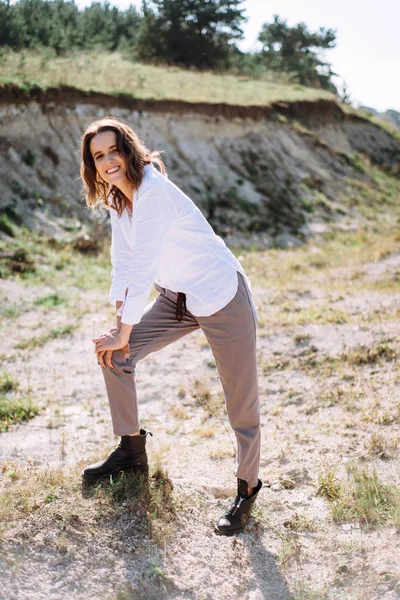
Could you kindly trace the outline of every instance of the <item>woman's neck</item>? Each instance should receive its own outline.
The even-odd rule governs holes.
[[[134,185],[126,179],[125,181],[120,182],[119,181],[117,186],[120,191],[124,194],[129,201],[130,205],[130,207],[132,206],[134,191]]]

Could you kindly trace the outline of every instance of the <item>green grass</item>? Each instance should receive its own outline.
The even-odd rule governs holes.
[[[315,531],[315,525],[312,519],[304,512],[300,513],[294,513],[291,518],[284,522],[283,524],[288,530],[300,532],[311,531]]]
[[[39,408],[33,404],[28,398],[18,398],[1,394],[0,397],[0,433],[8,430],[10,426],[30,419],[39,414]]]
[[[97,289],[102,290],[108,290],[110,283],[110,274],[111,268],[109,254],[109,239],[96,256],[83,254],[77,251],[68,243],[54,245],[52,241],[41,238],[38,234],[21,229],[17,237],[11,240],[0,240],[0,254],[5,254],[0,260],[0,277],[7,278],[12,277],[19,278],[29,285],[40,286],[47,286],[57,290],[48,295],[37,298],[35,305],[51,308],[68,302],[68,298],[61,295],[59,289],[66,286],[83,290]],[[21,257],[30,265],[35,262],[35,268],[22,271],[10,268],[10,258],[16,255]]]
[[[15,319],[20,315],[20,308],[15,306],[9,306],[1,305],[0,308],[0,319],[4,319],[3,318],[8,320]]]
[[[33,336],[21,341],[14,346],[19,349],[32,349],[43,346],[50,340],[65,337],[71,334],[74,330],[76,326],[74,325],[69,325],[62,327],[53,329],[38,336]]]
[[[8,523],[29,517],[32,513],[37,511],[41,512],[46,505],[51,505],[56,496],[60,499],[73,497],[73,493],[78,491],[81,486],[81,482],[77,476],[68,478],[61,469],[46,469],[39,471],[35,466],[31,465],[30,469],[22,470],[7,465],[4,471],[4,475],[9,481],[6,489],[0,493],[0,522]],[[58,516],[61,517],[61,511]]]
[[[15,237],[16,233],[14,225],[10,220],[6,214],[0,214],[0,232],[2,232],[11,237]]]
[[[38,298],[34,301],[34,305],[38,306],[42,306],[48,308],[54,307],[66,304],[68,301],[67,299],[59,295],[56,291],[55,293],[49,294]]]
[[[356,109],[349,105],[345,103],[341,103],[342,110],[348,114],[357,116],[368,120],[372,123],[385,130],[391,135],[396,138],[400,140],[400,131],[393,125],[384,119],[372,113],[366,109]]]
[[[95,495],[101,501],[105,498],[117,509],[123,502],[128,510],[143,514],[147,520],[148,536],[157,543],[161,544],[171,535],[173,522],[175,518],[176,510],[172,484],[167,471],[160,464],[156,464],[150,471],[149,475],[122,473],[115,478],[111,477],[99,483],[95,489]]]
[[[339,479],[336,472],[336,466],[325,465],[318,478],[317,493],[325,498],[331,504],[332,516],[337,522],[358,521],[362,527],[371,528],[381,525],[390,524],[400,525],[400,487],[392,485],[388,485],[381,482],[375,469],[371,469],[357,464],[346,464],[347,476],[347,481]]]
[[[8,392],[17,390],[19,386],[19,383],[14,378],[8,371],[3,372],[5,373],[0,374],[0,393],[3,394]]]
[[[346,360],[349,364],[359,366],[370,364],[375,364],[384,361],[392,361],[396,359],[397,354],[390,341],[385,340],[370,348],[363,346],[350,350],[342,356],[343,360]]]
[[[319,473],[318,477],[317,494],[325,498],[326,500],[331,501],[335,500],[340,497],[341,490],[340,483],[336,473],[336,466],[324,465],[324,469]]]
[[[276,302],[281,313],[286,306],[290,314],[291,302],[285,299],[288,291],[309,292],[311,283],[314,289],[335,292],[342,291],[350,294],[362,290],[374,288],[376,284],[361,277],[359,281],[354,281],[353,277],[354,269],[360,268],[369,263],[377,262],[383,258],[398,251],[399,243],[399,235],[397,225],[377,224],[373,226],[366,225],[354,231],[345,232],[335,231],[313,238],[310,243],[295,249],[250,250],[237,248],[233,250],[243,265],[253,284],[267,287],[277,293],[281,290],[285,291],[284,298],[277,298]],[[336,322],[342,315],[332,315],[331,322]],[[398,283],[393,280],[392,291],[398,290]],[[314,315],[317,321],[319,317],[317,310]],[[338,274],[337,269],[346,269]]]
[[[332,514],[335,520],[340,522],[347,521],[358,521],[362,527],[372,528],[382,524],[393,524],[400,525],[400,487],[392,485],[388,485],[381,482],[375,469],[370,469],[356,465],[348,465],[348,480],[341,484],[339,496],[332,502]]]
[[[335,357],[320,353],[315,346],[306,347],[300,355],[284,354],[277,354],[265,361],[259,363],[264,375],[280,370],[297,370],[312,373],[314,377],[327,377],[335,373],[342,373],[351,369],[353,374],[360,372],[366,367],[373,367],[389,362],[395,363],[397,353],[389,341],[384,340],[375,344],[370,347],[362,346],[355,347]],[[325,407],[344,402],[344,406],[351,409],[351,403],[357,400],[358,396],[348,391],[344,392],[329,390],[322,394],[317,406]],[[287,322],[282,321],[276,321],[276,326],[286,327]]]
[[[348,315],[342,311],[335,310],[328,306],[300,308],[294,305],[290,306],[282,306],[277,313],[276,317],[280,325],[284,326],[301,325],[312,323],[324,324],[329,323],[340,324],[347,323],[349,319]]]
[[[249,77],[184,70],[180,68],[155,66],[136,63],[126,60],[118,53],[79,52],[65,57],[50,58],[44,62],[42,52],[24,51],[24,60],[21,62],[21,54],[9,51],[3,53],[0,77],[0,84],[12,83],[25,88],[27,92],[34,85],[44,88],[65,85],[88,91],[95,91],[111,94],[126,94],[139,99],[176,100],[189,102],[224,103],[235,105],[249,105],[266,106],[277,101],[290,101],[328,99],[334,100],[334,95],[323,90],[309,88],[296,84],[285,84],[275,81],[266,81],[256,80]]]

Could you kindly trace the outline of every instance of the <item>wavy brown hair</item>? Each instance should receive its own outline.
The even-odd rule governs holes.
[[[115,186],[109,186],[97,172],[92,154],[90,150],[90,143],[94,136],[101,132],[108,131],[114,131],[116,135],[116,143],[118,151],[125,160],[127,165],[126,177],[133,185],[135,189],[139,187],[143,178],[145,165],[155,163],[163,174],[167,175],[164,164],[160,157],[160,152],[156,151],[151,152],[138,137],[130,127],[114,117],[106,117],[95,121],[88,127],[82,137],[81,148],[81,167],[80,172],[86,194],[86,204],[93,208],[102,203],[105,207],[110,208],[109,197],[112,197],[112,205],[120,216],[130,200]]]

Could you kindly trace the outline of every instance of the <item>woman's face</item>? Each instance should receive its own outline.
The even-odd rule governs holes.
[[[119,187],[119,184],[126,182],[126,163],[122,155],[118,152],[116,134],[114,131],[104,131],[95,135],[90,142],[90,149],[96,169],[101,178],[107,183]]]

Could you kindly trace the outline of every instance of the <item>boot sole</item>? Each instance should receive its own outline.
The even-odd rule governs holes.
[[[99,482],[103,480],[109,479],[110,476],[116,477],[123,473],[148,475],[148,470],[149,472],[148,466],[135,466],[130,468],[120,469],[100,475],[89,475],[82,473],[82,478],[85,483],[89,483],[91,484]]]
[[[242,527],[238,529],[234,530],[222,530],[215,527],[214,530],[215,534],[222,536],[228,536],[228,537],[232,536],[236,534],[242,533],[244,532],[244,528]]]

